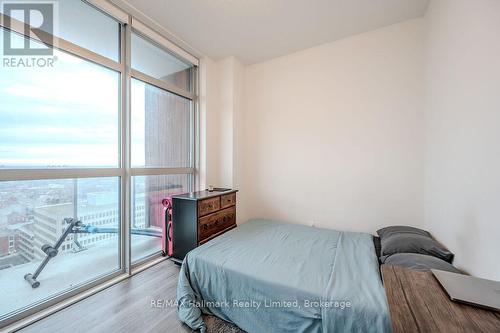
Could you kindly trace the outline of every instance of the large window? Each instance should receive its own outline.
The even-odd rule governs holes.
[[[161,200],[170,195],[184,193],[192,187],[193,181],[191,173],[194,165],[193,150],[194,111],[192,96],[193,67],[176,58],[153,42],[133,32],[131,40],[131,62],[132,66],[131,95],[131,162],[132,170],[141,170],[141,176],[133,177],[132,182],[133,209],[132,218],[132,231],[138,231],[132,234],[131,248],[132,262],[136,262],[161,249],[161,242],[141,235],[139,230],[155,230],[159,232],[164,221]],[[184,174],[172,174],[177,170]]]
[[[53,1],[57,9],[54,13],[57,29],[45,29],[47,34],[40,36],[27,35],[22,22],[24,16],[11,14],[13,25],[4,20],[0,29],[0,46],[4,47],[6,37],[12,47],[51,48],[52,55],[30,55],[36,61],[30,66],[18,65],[29,58],[23,55],[8,56],[8,67],[2,58],[0,69],[0,293],[0,328],[18,319],[119,275],[131,272],[133,267],[162,253],[162,230],[165,226],[162,200],[171,195],[188,192],[195,188],[195,130],[196,66],[190,61],[176,55],[149,31],[143,32],[127,19],[120,21],[80,0]],[[49,253],[52,258],[43,265]],[[10,14],[2,9],[2,15]]]

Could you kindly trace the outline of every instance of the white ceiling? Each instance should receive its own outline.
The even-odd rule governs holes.
[[[246,64],[255,63],[335,40],[375,29],[413,18],[424,16],[429,0],[154,0],[125,0],[136,9],[152,19],[197,50],[216,60],[234,55]]]

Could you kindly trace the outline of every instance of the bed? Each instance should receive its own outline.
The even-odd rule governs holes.
[[[200,314],[211,314],[236,325],[249,332],[390,332],[391,328],[385,292],[380,277],[378,261],[371,234],[344,232],[283,223],[266,220],[252,220],[189,252],[182,264],[177,291],[178,314],[180,319],[193,329],[207,330]]]

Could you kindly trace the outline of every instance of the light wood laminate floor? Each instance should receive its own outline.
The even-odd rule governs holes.
[[[164,333],[189,332],[194,332],[178,320],[176,306],[163,306],[158,300],[166,303],[169,299],[175,301],[179,268],[170,261],[166,260],[121,282],[35,323],[19,331],[23,333],[45,333],[64,332],[77,333],[100,332],[107,333],[120,332],[160,332]],[[156,306],[152,306],[152,300],[156,301]]]

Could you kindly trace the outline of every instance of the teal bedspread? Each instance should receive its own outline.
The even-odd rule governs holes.
[[[181,268],[177,292],[178,314],[181,320],[194,329],[206,330],[201,313],[212,314],[236,325],[248,332],[391,332],[390,323],[385,293],[381,280],[371,234],[343,232],[282,223],[266,220],[252,220],[188,253]]]

